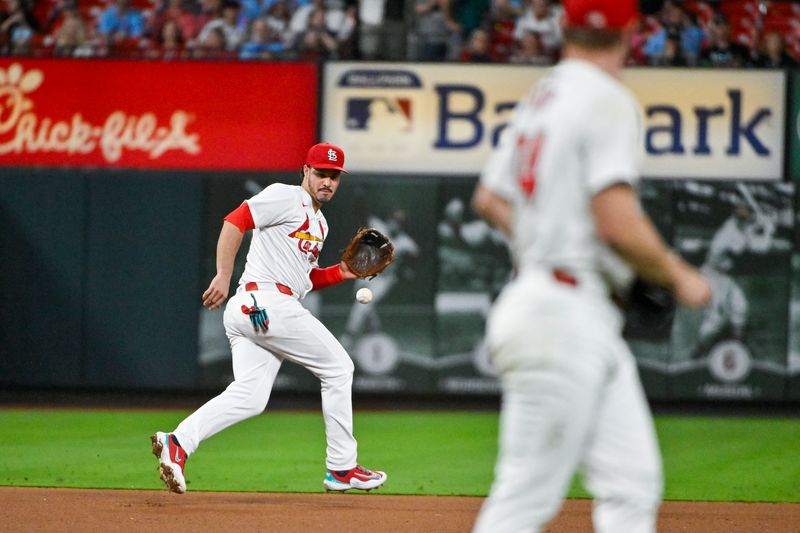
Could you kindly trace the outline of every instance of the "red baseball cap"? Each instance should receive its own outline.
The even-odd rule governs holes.
[[[623,30],[638,17],[638,0],[562,0],[565,16],[565,23],[567,27],[582,27],[594,29]]]
[[[344,167],[345,157],[343,150],[339,147],[335,145],[327,143],[320,143],[311,147],[308,152],[305,164],[311,166],[312,168],[331,169],[347,172]]]

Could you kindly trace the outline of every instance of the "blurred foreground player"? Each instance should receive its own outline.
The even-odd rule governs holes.
[[[558,512],[575,470],[581,466],[586,487],[594,495],[593,522],[597,532],[654,532],[663,483],[660,455],[651,415],[637,373],[634,357],[621,336],[622,315],[610,296],[627,292],[635,272],[646,280],[670,288],[680,303],[697,308],[710,299],[710,286],[700,273],[669,251],[640,208],[635,190],[639,175],[641,122],[636,101],[619,81],[637,11],[634,0],[565,0],[565,45],[562,61],[519,103],[505,136],[487,164],[472,202],[484,218],[510,235],[518,276],[500,295],[487,323],[487,337],[503,391],[499,452],[493,485],[473,530],[478,533],[539,532]]]

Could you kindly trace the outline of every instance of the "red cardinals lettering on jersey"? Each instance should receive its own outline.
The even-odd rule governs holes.
[[[290,237],[298,239],[298,249],[304,253],[311,253],[315,258],[318,257],[321,250],[321,244],[324,239],[324,232],[321,222],[320,225],[320,229],[323,235],[322,239],[308,232],[310,225],[309,217],[306,214],[306,218],[303,224],[296,230],[288,234]]]

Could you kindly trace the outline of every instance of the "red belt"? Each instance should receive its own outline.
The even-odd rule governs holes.
[[[567,272],[561,269],[555,268],[552,271],[553,278],[557,281],[564,284],[569,285],[574,287],[578,285],[578,280],[573,276]]]
[[[277,289],[280,292],[287,295],[292,296],[293,292],[290,287],[287,286],[280,283],[274,283],[274,285]],[[256,282],[249,282],[245,284],[245,291],[255,291],[259,290],[259,284]]]

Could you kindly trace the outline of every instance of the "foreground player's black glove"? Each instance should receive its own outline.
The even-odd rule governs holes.
[[[676,308],[676,302],[671,292],[664,288],[637,277],[622,304],[625,314],[626,321],[624,333],[626,337],[636,337],[654,339],[669,335],[672,322]]]
[[[241,307],[242,312],[248,316],[257,334],[260,331],[264,333],[268,332],[269,321],[266,309],[258,306],[255,295],[251,294],[254,305],[248,308],[247,306],[243,305]]]

